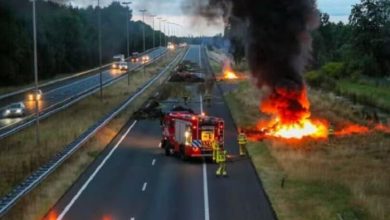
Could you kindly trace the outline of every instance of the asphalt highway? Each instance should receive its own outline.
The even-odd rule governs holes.
[[[176,220],[216,220],[259,219],[264,220],[275,219],[272,208],[265,194],[261,184],[249,159],[244,158],[228,163],[228,177],[215,177],[216,165],[200,159],[184,162],[173,156],[167,157],[159,147],[161,136],[161,130],[159,120],[148,119],[138,121],[130,120],[116,139],[82,175],[61,199],[57,203],[50,212],[58,215],[57,219],[82,220],[113,219],[142,220],[147,219]],[[177,104],[183,104],[178,90],[184,90],[192,96],[189,104],[197,113],[203,109],[207,114],[222,117],[225,121],[225,147],[233,157],[237,157],[238,150],[236,129],[228,109],[223,99],[220,89],[213,83],[195,83],[191,84],[175,83],[168,83],[173,90],[163,102],[165,111]],[[206,54],[199,46],[191,46],[184,59],[198,63],[204,71],[208,72],[208,66]],[[202,103],[200,97],[206,90],[212,94],[212,102],[209,106]]]
[[[40,113],[44,112],[50,109],[60,106],[63,102],[83,92],[91,89],[100,84],[100,75],[99,73],[90,76],[77,78],[53,84],[42,88],[43,95],[41,101],[39,101],[39,109]],[[23,102],[26,107],[26,113],[24,117],[14,118],[2,118],[2,111],[0,111],[0,134],[5,133],[14,128],[14,125],[22,121],[29,116],[35,113],[35,102],[27,100],[28,92],[25,93],[19,94],[5,98],[0,99],[0,110],[12,103],[19,102]],[[116,70],[109,68],[102,72],[103,84],[113,79],[123,75],[125,71]],[[151,60],[157,57],[165,51],[165,48],[158,48],[149,53]],[[141,64],[138,63],[130,63],[129,69],[135,68]]]

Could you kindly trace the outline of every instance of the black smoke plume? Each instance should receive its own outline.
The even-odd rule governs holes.
[[[190,0],[190,4],[186,5],[185,9],[193,8],[193,12],[198,15],[206,17],[211,20],[223,16],[227,25],[235,35],[240,35],[246,47],[246,54],[252,74],[257,80],[257,84],[261,89],[264,85],[269,88],[272,93],[265,98],[272,101],[282,99],[285,104],[280,108],[286,108],[293,111],[307,111],[308,106],[300,102],[300,98],[304,90],[304,82],[302,76],[303,71],[310,56],[311,42],[310,31],[314,30],[318,23],[318,13],[315,0],[199,0]],[[244,29],[246,31],[235,31]]]

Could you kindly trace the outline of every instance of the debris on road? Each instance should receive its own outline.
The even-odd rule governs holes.
[[[150,99],[144,106],[133,114],[133,117],[138,120],[145,119],[154,119],[161,118],[163,115],[162,109],[160,103],[157,101],[153,99]]]
[[[173,74],[169,81],[172,82],[205,82],[205,75],[199,71],[201,70],[198,64],[194,63],[190,61],[184,61],[178,65],[173,72]]]

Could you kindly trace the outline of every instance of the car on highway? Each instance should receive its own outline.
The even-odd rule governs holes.
[[[24,104],[22,103],[24,102],[17,102],[19,103],[15,103],[11,104],[5,108],[2,114],[2,116],[6,118],[15,117],[23,117],[25,115],[25,111],[26,109]]]
[[[167,48],[170,50],[174,50],[175,48],[175,44],[170,42],[168,42],[168,44]]]
[[[29,93],[28,95],[28,99],[29,101],[33,101],[37,100],[37,101],[41,100],[43,94],[41,90],[39,88],[38,90],[34,90]]]
[[[148,63],[150,61],[150,57],[148,55],[144,55],[143,57],[142,55],[142,63]]]
[[[139,57],[139,53],[137,52],[133,52],[131,58],[131,62],[134,63],[139,62],[140,58]]]
[[[128,66],[127,62],[120,62],[118,65],[118,69],[121,70],[128,70]]]

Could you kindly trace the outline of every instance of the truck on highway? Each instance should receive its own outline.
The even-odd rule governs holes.
[[[119,69],[120,67],[120,63],[125,62],[125,58],[123,54],[119,54],[114,56],[113,55],[113,60],[114,64],[113,62],[112,67],[114,69]]]
[[[212,157],[212,142],[216,140],[223,149],[224,137],[224,123],[223,119],[217,117],[207,116],[203,114],[195,114],[191,109],[180,108],[167,113],[162,117],[162,136],[161,147],[165,150],[165,154],[168,156],[172,154],[178,155],[181,159],[186,160],[190,158],[203,157]]]

